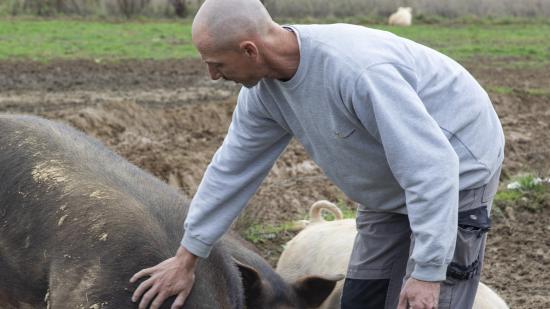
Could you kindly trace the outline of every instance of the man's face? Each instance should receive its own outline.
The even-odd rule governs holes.
[[[255,58],[248,56],[244,51],[238,50],[233,50],[213,52],[206,50],[199,50],[203,60],[206,64],[210,77],[214,80],[221,78],[241,84],[248,88],[252,87],[257,84],[262,77],[258,73],[258,67]]]

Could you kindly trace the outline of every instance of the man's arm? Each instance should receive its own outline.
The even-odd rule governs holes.
[[[256,97],[253,90],[244,89],[239,96],[239,101],[226,137],[222,145],[217,151],[208,167],[193,199],[184,225],[185,233],[181,243],[191,252],[200,257],[207,257],[213,245],[227,230],[233,221],[257,190],[279,156],[288,144],[292,137],[289,133],[270,118]]]
[[[242,88],[228,133],[222,145],[215,154],[205,173],[191,204],[184,225],[185,231],[178,254],[154,267],[143,270],[132,277],[133,282],[143,276],[150,275],[149,279],[141,283],[131,299],[136,300],[143,294],[140,308],[146,308],[147,304],[154,298],[151,308],[158,308],[165,299],[173,295],[179,295],[171,308],[180,308],[194,283],[194,270],[197,257],[207,257],[216,241],[223,235],[256,191],[278,157],[289,143],[291,135],[271,119],[252,90]]]
[[[395,178],[405,192],[406,205],[411,229],[415,240],[410,258],[414,263],[414,269],[411,275],[414,280],[406,283],[403,292],[409,301],[417,297],[416,293],[422,293],[421,299],[431,298],[438,284],[422,284],[445,280],[447,266],[452,258],[456,236],[458,212],[458,190],[459,180],[458,157],[439,125],[429,114],[414,88],[415,80],[414,72],[407,68],[396,68],[389,64],[380,64],[366,70],[357,80],[354,106],[359,117],[366,127],[371,128],[372,132],[382,145],[390,167]]]

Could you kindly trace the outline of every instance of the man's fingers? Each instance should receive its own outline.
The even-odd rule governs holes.
[[[408,302],[404,294],[400,294],[399,299],[399,301],[397,309],[407,309]]]
[[[134,292],[132,296],[132,301],[135,302],[139,299],[140,299],[141,295],[154,284],[154,281],[150,278],[141,283]]]
[[[146,309],[148,305],[155,296],[157,294],[158,290],[156,286],[154,284],[143,296],[139,304],[139,309]]]
[[[160,293],[159,293],[151,304],[150,309],[158,309],[169,296],[168,294],[162,292]]]
[[[172,305],[171,308],[172,309],[178,309],[182,308],[185,301],[188,295],[189,294],[187,290],[183,291],[184,292],[179,293]]]
[[[140,278],[144,276],[149,275],[154,271],[154,267],[150,267],[152,268],[147,268],[140,271],[135,274],[130,278],[130,282],[133,283],[137,281]]]

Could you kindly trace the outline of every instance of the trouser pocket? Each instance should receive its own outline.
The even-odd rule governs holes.
[[[378,309],[385,308],[386,299],[389,285],[391,280],[389,279],[365,280],[345,278],[341,300],[341,309]]]
[[[459,212],[457,237],[455,250],[453,258],[447,269],[447,279],[462,280],[466,280],[470,279],[479,273],[481,261],[479,259],[482,249],[484,236],[491,227],[491,220],[488,214],[487,206],[482,206],[470,210]]]

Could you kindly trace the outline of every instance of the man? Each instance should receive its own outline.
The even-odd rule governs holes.
[[[177,295],[173,308],[181,307],[193,284],[194,268],[198,257],[207,257],[212,246],[229,227],[256,190],[292,137],[296,137],[329,178],[351,198],[359,203],[357,220],[358,232],[342,296],[342,308],[471,308],[476,291],[483,257],[485,234],[489,227],[489,211],[496,189],[503,157],[504,138],[500,123],[487,94],[465,69],[449,58],[431,49],[387,32],[350,25],[310,25],[280,26],[274,22],[258,0],[206,0],[196,15],[192,28],[193,42],[199,51],[212,79],[221,78],[243,84],[227,136],[214,156],[194,197],[185,224],[185,235],[176,256],[156,266],[138,272],[130,281],[150,275],[134,292],[133,301],[141,300],[139,308],[157,308],[169,295]]]

